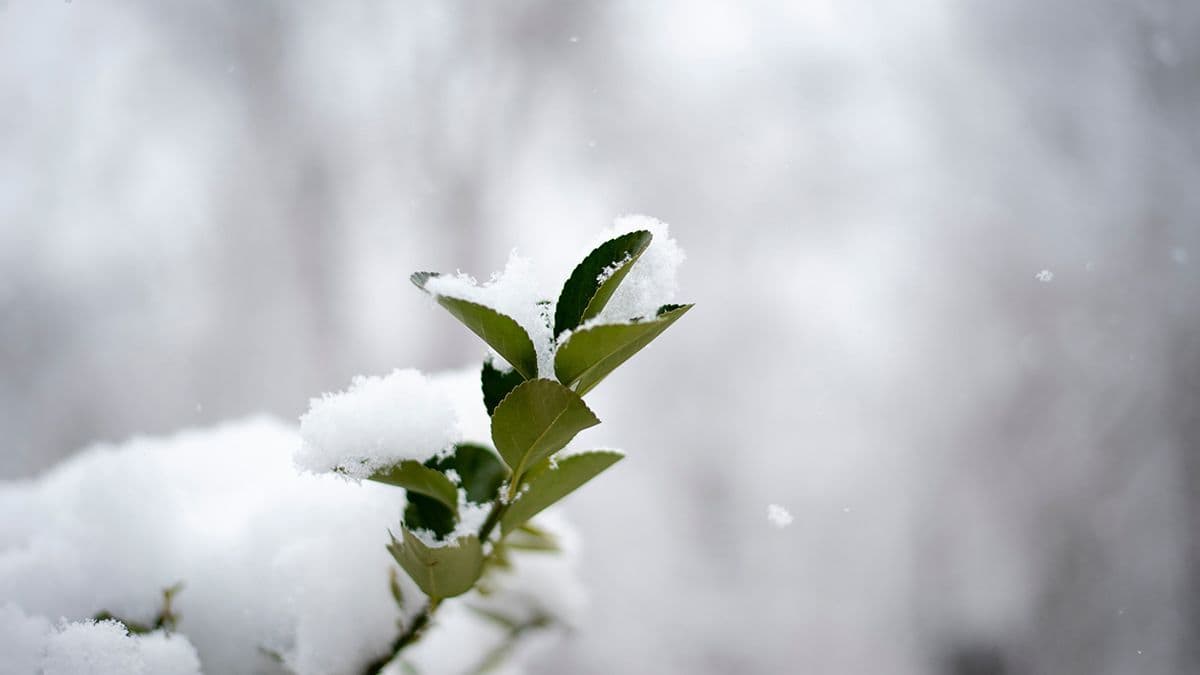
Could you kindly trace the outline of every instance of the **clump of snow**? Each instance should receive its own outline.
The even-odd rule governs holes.
[[[424,288],[435,296],[443,296],[465,300],[486,306],[515,320],[526,332],[533,343],[538,360],[538,371],[540,377],[553,377],[553,316],[558,290],[546,288],[540,283],[530,260],[512,251],[503,272],[492,276],[489,281],[481,285],[472,277],[466,274],[442,275],[427,279]],[[498,361],[504,360],[498,355],[494,355]]]
[[[200,663],[194,648],[185,636],[158,631],[143,635],[130,635],[124,626],[114,621],[62,621],[54,628],[46,617],[26,615],[16,604],[8,603],[0,607],[0,675],[200,675]]]
[[[332,476],[299,473],[290,460],[299,440],[293,425],[263,417],[209,429],[89,448],[35,480],[0,485],[0,604],[12,603],[32,617],[84,621],[102,611],[147,624],[162,607],[161,590],[182,581],[185,588],[172,600],[179,631],[196,649],[204,671],[212,675],[276,672],[268,652],[278,653],[296,675],[355,673],[394,641],[401,612],[387,591],[388,571],[396,565],[384,548],[388,528],[397,525],[404,498],[402,490],[368,482],[356,485]],[[419,590],[405,577],[405,596],[421,598]]]
[[[452,403],[417,370],[397,370],[385,377],[355,377],[349,390],[312,399],[309,410],[300,420],[302,443],[295,459],[298,466],[317,473],[334,471],[356,479],[366,478],[376,471],[404,460],[425,461],[448,450],[458,439],[458,425]]]
[[[27,672],[45,675],[200,675],[200,664],[194,649],[184,636],[156,632],[140,636],[129,635],[123,625],[114,621],[61,623],[57,630],[46,635],[40,667]]]
[[[670,237],[668,225],[651,217],[640,215],[629,215],[617,219],[612,227],[602,233],[597,243],[637,230],[647,230],[654,236],[649,246],[634,264],[601,313],[586,324],[623,323],[636,319],[653,317],[660,306],[673,302],[678,288],[677,273],[679,267],[685,259],[685,254],[674,239]]]
[[[1047,269],[1043,269],[1035,275],[1035,279],[1040,282],[1047,283],[1051,282],[1054,278],[1054,273]]]
[[[420,590],[404,573],[397,574],[406,606],[398,608],[388,589],[389,572],[400,570],[385,548],[388,530],[398,527],[405,491],[368,481],[356,484],[332,476],[298,472],[291,458],[300,442],[295,426],[264,417],[212,428],[88,448],[36,479],[0,483],[0,671],[0,675],[47,673],[109,673],[77,667],[72,660],[92,649],[99,664],[105,659],[132,674],[195,675],[191,654],[208,675],[237,675],[285,671],[301,675],[359,674],[366,664],[387,652],[398,633],[397,620],[409,620],[425,604]],[[470,436],[483,433],[487,418],[479,393],[478,368],[429,377],[429,386],[462,415]],[[514,555],[515,574],[536,574],[540,591],[569,605],[581,594],[574,578],[573,557],[530,553],[533,567],[525,569],[525,557]],[[112,624],[88,622],[101,611],[146,624],[161,610],[163,588],[185,583],[171,605],[178,617],[177,633],[129,637]],[[458,633],[455,600],[448,601],[427,639]],[[477,664],[487,656],[481,645],[436,643]],[[479,514],[465,509],[463,518],[478,527]],[[54,627],[61,617],[76,624]]]
[[[781,529],[789,525],[793,522],[793,516],[783,507],[777,504],[769,504],[767,508],[767,519],[775,526]]]
[[[29,675],[41,671],[46,642],[51,632],[50,621],[43,617],[28,617],[16,604],[8,603],[0,606],[0,675]]]
[[[553,361],[555,349],[571,335],[568,330],[554,339],[553,320],[558,295],[566,279],[561,280],[553,287],[546,287],[530,260],[512,251],[503,272],[494,275],[483,285],[467,274],[441,275],[429,278],[423,287],[433,295],[460,299],[484,305],[513,319],[525,330],[533,343],[537,357],[539,377],[554,379]],[[648,230],[653,236],[651,243],[631,268],[601,313],[584,323],[583,328],[600,324],[623,323],[653,317],[659,308],[674,301],[678,286],[677,269],[685,259],[684,253],[669,233],[669,225],[648,216],[629,215],[618,218],[611,227],[602,231],[587,252],[606,241],[633,231]],[[605,268],[596,280],[603,283],[624,265],[616,263]],[[505,369],[510,367],[501,356],[492,352],[494,363]]]
[[[440,372],[429,376],[430,384],[450,401],[459,424],[462,441],[490,446],[492,442],[491,435],[490,419],[484,406],[480,386],[480,369],[476,365],[458,370]]]

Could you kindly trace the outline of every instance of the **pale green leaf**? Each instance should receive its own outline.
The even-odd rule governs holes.
[[[444,473],[414,460],[407,460],[376,472],[370,476],[370,480],[395,486],[433,498],[453,510],[457,511],[457,488]]]
[[[627,360],[652,341],[694,305],[669,305],[662,307],[654,318],[625,324],[598,325],[574,332],[558,349],[555,358],[555,373],[559,380],[581,395],[587,393],[617,367]]]
[[[545,379],[528,380],[514,389],[497,407],[492,417],[492,433],[493,441],[503,460],[513,471],[512,480],[519,480],[524,471],[564,447],[579,432],[600,422],[578,395],[557,382]]]
[[[433,294],[437,302],[445,308],[507,361],[526,379],[537,377],[537,358],[534,346],[528,334],[514,319],[487,306],[451,296]],[[419,272],[411,276],[412,283],[426,291],[426,282],[437,273]]]
[[[473,535],[464,536],[445,546],[437,547],[428,546],[406,528],[402,528],[403,541],[398,541],[393,534],[388,550],[400,565],[427,596],[439,599],[460,595],[471,589],[482,573],[483,567],[483,556],[479,540]]]
[[[501,520],[502,533],[506,534],[522,525],[539,512],[566,496],[621,459],[624,455],[614,451],[599,450],[581,453],[553,461],[546,459],[529,471],[518,492],[518,496],[507,508]]]

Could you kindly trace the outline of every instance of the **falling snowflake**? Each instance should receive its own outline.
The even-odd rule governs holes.
[[[775,504],[770,504],[767,508],[767,517],[770,522],[778,528],[782,529],[792,523],[793,519],[792,515],[782,506]]]

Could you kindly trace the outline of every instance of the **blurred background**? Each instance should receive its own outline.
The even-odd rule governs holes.
[[[588,398],[605,423],[588,438],[628,449],[629,459],[568,503],[586,545],[583,574],[594,600],[586,622],[538,665],[538,673],[877,673],[953,675],[1200,672],[1200,4],[1179,0],[666,1],[206,2],[4,0],[0,14],[0,479],[33,476],[87,443],[206,424],[263,410],[293,420],[319,392],[343,389],[353,375],[410,366],[432,371],[475,363],[484,347],[408,284],[411,270],[462,270],[486,279],[512,250],[567,268],[612,217],[633,211],[664,219],[688,254],[679,297],[699,306]],[[769,502],[787,507],[796,521],[778,530],[765,518]]]

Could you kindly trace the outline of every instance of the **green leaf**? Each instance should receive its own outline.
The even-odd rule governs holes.
[[[454,454],[446,457],[433,460],[432,467],[443,472],[455,470],[461,478],[461,485],[465,490],[468,501],[478,504],[486,503],[496,500],[500,487],[508,476],[509,470],[501,461],[496,452],[484,446],[470,443],[461,443],[456,446]]]
[[[450,534],[455,528],[458,520],[455,511],[448,508],[438,500],[416,493],[409,492],[407,496],[407,503],[404,513],[404,524],[411,529],[422,529],[432,531],[437,537],[442,538]]]
[[[554,335],[558,335],[567,330],[572,330],[585,321],[599,314],[636,261],[651,243],[652,235],[647,231],[635,231],[612,239],[602,244],[586,256],[576,267],[565,283],[559,297],[555,312]]]
[[[550,460],[544,460],[532,469],[524,481],[518,497],[508,506],[501,520],[502,533],[506,534],[522,525],[539,512],[566,496],[621,459],[623,455],[616,451],[597,450],[581,453],[557,460],[555,469]]]
[[[414,460],[406,460],[389,468],[375,472],[369,479],[375,481],[403,488],[408,491],[434,498],[452,510],[457,511],[457,488],[444,473]]]
[[[496,611],[475,605],[466,605],[467,609],[471,610],[481,617],[490,621],[507,630],[513,630],[520,626],[518,622]]]
[[[504,540],[504,545],[513,550],[532,552],[557,552],[562,551],[555,536],[534,526],[528,522],[508,533]]]
[[[534,346],[526,331],[512,318],[484,305],[446,295],[432,294],[435,300],[489,345],[526,379],[537,377],[537,358]],[[411,281],[424,291],[428,280],[439,275],[435,273],[417,272],[410,277]]]
[[[652,341],[675,321],[689,310],[693,305],[668,305],[659,309],[657,316],[648,320],[637,321],[627,324],[611,324],[595,326],[572,333],[558,349],[555,358],[555,372],[558,379],[582,396],[594,387],[616,368]]]
[[[506,371],[502,371],[494,367],[491,358],[487,358],[484,362],[481,374],[481,380],[484,403],[489,416],[493,414],[496,407],[502,399],[525,379],[519,372],[514,369]]]
[[[405,605],[403,597],[403,591],[400,585],[397,573],[394,568],[389,568],[389,590],[397,606],[403,609]]]
[[[600,422],[578,395],[557,382],[546,379],[535,379],[526,382],[517,387],[498,405],[492,418],[492,439],[502,458],[513,471],[513,481],[519,480],[524,471],[561,449],[579,432]]]
[[[483,557],[480,543],[474,535],[462,536],[446,546],[429,547],[406,528],[402,528],[403,541],[398,541],[392,534],[392,541],[388,548],[389,552],[427,596],[438,599],[453,597],[467,592],[479,578],[483,569]]]
[[[425,290],[425,284],[427,280],[441,275],[437,272],[419,271],[421,272],[416,272],[410,275],[410,281],[421,290]]]

